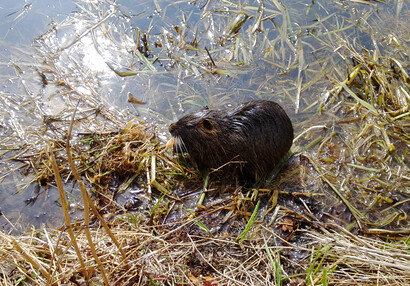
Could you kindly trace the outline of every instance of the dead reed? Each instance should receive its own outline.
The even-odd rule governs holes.
[[[34,183],[59,191],[65,225],[55,229],[33,228],[20,236],[0,232],[0,279],[3,284],[70,285],[328,285],[410,285],[409,224],[409,189],[410,103],[406,31],[405,26],[408,5],[395,0],[396,17],[364,8],[361,4],[377,5],[370,1],[356,1],[361,13],[340,17],[338,8],[302,27],[291,23],[304,13],[315,13],[316,6],[305,7],[302,13],[295,6],[289,7],[277,1],[250,3],[207,1],[198,14],[181,12],[179,24],[169,22],[168,11],[178,4],[154,1],[157,12],[163,14],[161,30],[154,35],[155,21],[145,30],[137,28],[132,42],[117,22],[110,22],[119,12],[119,5],[110,10],[101,4],[85,3],[81,10],[88,12],[55,28],[62,29],[83,17],[87,20],[88,27],[71,42],[59,47],[50,46],[53,30],[39,38],[37,44],[48,68],[41,71],[59,91],[56,101],[65,103],[65,109],[56,115],[45,116],[42,132],[31,132],[31,145],[9,156],[8,160],[21,163],[17,168],[35,176]],[[204,183],[189,163],[174,156],[165,147],[157,126],[140,120],[128,120],[130,116],[110,107],[112,103],[100,95],[94,74],[76,62],[64,65],[54,64],[66,57],[87,36],[102,55],[104,40],[116,43],[112,51],[122,55],[118,61],[106,60],[107,66],[119,76],[157,76],[161,103],[169,107],[167,114],[151,114],[155,119],[172,120],[177,106],[225,105],[234,101],[238,93],[254,98],[271,98],[272,92],[291,114],[297,135],[292,150],[293,156],[283,170],[264,186],[249,188],[213,179]],[[68,194],[65,183],[76,181],[83,211],[83,218],[74,222],[70,215],[72,193]],[[116,202],[117,194],[137,188],[143,190],[141,208]],[[185,83],[170,84],[167,79],[174,75]],[[13,139],[11,135],[1,142],[9,147]],[[237,90],[227,89],[233,83],[243,83]],[[395,29],[387,29],[386,17],[394,17],[389,24]],[[171,91],[177,96],[173,98],[163,97]],[[121,35],[122,43],[117,42],[117,33]]]

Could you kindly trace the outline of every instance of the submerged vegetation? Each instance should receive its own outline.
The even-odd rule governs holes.
[[[410,283],[410,226],[408,216],[410,209],[410,124],[409,33],[406,24],[410,11],[408,2],[338,1],[326,5],[319,0],[306,5],[297,1],[292,6],[276,1],[208,1],[187,3],[152,1],[149,19],[145,13],[136,15],[115,3],[100,0],[97,4],[79,1],[79,13],[58,24],[36,40],[39,61],[38,71],[44,90],[41,112],[42,121],[36,126],[5,134],[1,142],[3,161],[20,163],[2,174],[2,180],[16,170],[31,178],[29,185],[35,184],[46,192],[58,192],[65,224],[58,228],[34,228],[22,234],[0,233],[0,276],[4,284],[75,285],[91,284],[120,285],[322,285],[334,284],[361,285],[404,285]],[[205,181],[185,158],[177,158],[165,147],[164,126],[175,120],[180,112],[205,105],[226,106],[242,100],[259,98],[277,100],[288,112],[294,124],[295,138],[290,159],[272,181],[254,188],[223,180],[212,174]],[[89,45],[105,64],[99,68],[86,52]],[[74,36],[66,31],[72,25],[82,29]],[[148,120],[132,119],[134,108]],[[74,220],[73,210],[81,209],[83,217]],[[15,144],[17,135],[25,137],[24,144]],[[121,87],[106,87],[116,81],[121,81]],[[129,101],[129,107],[122,109],[124,99]]]

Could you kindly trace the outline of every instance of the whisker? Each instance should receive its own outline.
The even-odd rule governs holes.
[[[187,151],[187,150],[186,146],[184,142],[180,136],[176,136],[172,138],[174,138],[173,147],[173,151],[176,153],[186,153]]]

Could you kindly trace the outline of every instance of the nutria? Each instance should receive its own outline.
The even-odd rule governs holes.
[[[280,105],[272,101],[262,100],[244,102],[234,109],[220,110],[213,110],[206,107],[198,111],[186,115],[175,123],[169,126],[169,131],[173,137],[169,142],[175,153],[188,152],[197,165],[198,169],[202,171],[211,168],[217,168],[231,161],[240,162],[239,164],[230,164],[229,171],[233,168],[238,171],[242,179],[255,181],[267,176],[288,152],[292,144],[293,138],[293,129],[290,119]]]

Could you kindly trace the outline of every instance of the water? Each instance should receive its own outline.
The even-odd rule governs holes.
[[[38,64],[34,58],[35,50],[32,45],[34,39],[49,29],[53,22],[64,20],[76,6],[73,1],[47,1],[0,1],[0,82],[1,86],[0,99],[0,137],[2,141],[1,158],[2,179],[0,186],[0,210],[3,214],[0,218],[1,228],[22,231],[31,224],[38,226],[46,222],[52,225],[61,223],[60,208],[54,202],[58,201],[58,195],[54,192],[49,192],[45,190],[41,190],[34,184],[24,187],[34,178],[22,176],[18,172],[2,177],[17,165],[7,161],[13,150],[24,150],[27,142],[30,138],[24,132],[32,126],[38,126],[42,124],[41,114],[36,113],[34,105],[41,104],[41,97],[42,89],[41,80],[36,71]],[[9,136],[16,133],[18,140],[8,140]],[[40,200],[34,199],[41,196]]]
[[[14,171],[22,162],[6,160],[25,150],[20,156],[29,156],[42,150],[48,138],[62,138],[68,127],[73,108],[79,103],[77,116],[96,117],[86,125],[80,126],[75,131],[109,129],[116,130],[135,116],[158,124],[162,138],[166,140],[166,126],[185,113],[203,106],[227,107],[249,99],[261,98],[279,101],[289,113],[298,132],[311,126],[313,122],[305,122],[301,118],[317,113],[317,99],[328,98],[327,90],[345,70],[347,52],[338,49],[338,43],[326,41],[325,36],[333,37],[333,31],[346,29],[346,39],[334,37],[339,42],[350,41],[357,46],[371,50],[376,48],[373,42],[394,37],[393,31],[405,33],[406,29],[397,30],[399,23],[382,26],[380,19],[395,15],[408,15],[408,2],[395,1],[392,5],[377,4],[367,5],[350,3],[321,1],[297,1],[276,7],[275,2],[265,1],[265,14],[260,14],[260,3],[251,1],[237,5],[233,2],[211,1],[210,6],[204,7],[205,2],[143,1],[82,1],[4,1],[0,2],[0,69],[2,90],[0,100],[0,127],[2,144],[0,166],[4,172],[0,189],[1,228],[9,229],[20,225],[22,231],[29,224],[55,226],[62,222],[57,190],[52,185],[40,186],[30,183],[33,177],[21,175],[29,165]],[[230,37],[230,28],[242,10],[250,16],[239,29],[240,37]],[[68,190],[75,215],[79,199],[72,185]],[[145,105],[134,104],[127,101],[131,94]],[[143,35],[147,36],[150,51],[144,50]],[[120,77],[117,73],[135,72],[132,76]],[[147,57],[140,58],[138,54],[145,52]],[[205,47],[211,52],[211,57],[204,51]],[[264,19],[262,26],[258,26],[259,19]]]

